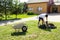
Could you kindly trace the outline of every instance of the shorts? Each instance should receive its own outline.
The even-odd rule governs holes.
[[[42,20],[43,22],[43,18],[39,17],[39,21]]]

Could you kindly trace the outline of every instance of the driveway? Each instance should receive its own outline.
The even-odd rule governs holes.
[[[3,26],[7,24],[14,24],[15,23],[28,21],[33,20],[38,20],[38,17],[37,16],[33,16],[35,17],[26,18],[19,20],[14,20],[6,21],[2,21],[0,22],[0,26]],[[48,21],[55,22],[60,22],[60,14],[49,14],[48,19]]]
[[[60,22],[60,14],[49,14],[48,19],[48,21],[55,22]],[[38,17],[36,16],[34,17],[29,18],[25,19],[22,20],[26,21],[33,20],[38,20]]]
[[[60,14],[56,15],[49,15],[48,20],[52,22],[60,22]]]

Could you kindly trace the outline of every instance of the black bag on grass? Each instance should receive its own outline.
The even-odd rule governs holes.
[[[57,28],[56,27],[54,24],[50,23],[48,25],[49,28],[53,29]]]

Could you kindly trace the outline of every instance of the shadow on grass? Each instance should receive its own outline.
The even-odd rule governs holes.
[[[20,20],[22,18],[15,18],[11,19],[3,20],[1,19],[0,21],[5,21],[16,20]]]
[[[26,32],[15,32],[10,34],[13,36],[17,36],[22,35],[26,35]]]
[[[46,25],[40,25],[39,28],[47,31],[51,32],[51,29],[55,29],[58,28],[54,25],[50,24],[52,26],[48,27],[50,26],[46,27]]]
[[[12,22],[17,21],[22,19],[20,18],[14,18],[16,19],[12,19],[4,20],[0,20],[0,24],[4,24],[2,23],[7,24],[8,22]]]

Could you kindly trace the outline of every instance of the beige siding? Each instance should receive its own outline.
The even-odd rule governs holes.
[[[42,11],[40,12],[45,13],[47,13],[47,2],[42,2],[38,3],[32,3],[28,4],[28,8],[33,8],[32,12],[37,13],[35,14],[40,14],[39,10],[38,12],[38,7],[42,7]],[[60,13],[60,5],[56,5],[58,9],[58,13]],[[52,13],[52,10],[53,4],[50,8],[50,13]],[[29,10],[28,9],[28,11],[29,11]]]
[[[40,3],[34,3],[28,4],[28,8],[31,8],[29,7],[33,8],[32,12],[37,13],[41,13],[38,11],[38,7],[41,7],[42,9],[42,11],[40,12],[46,13],[47,11],[47,2],[42,2]]]

